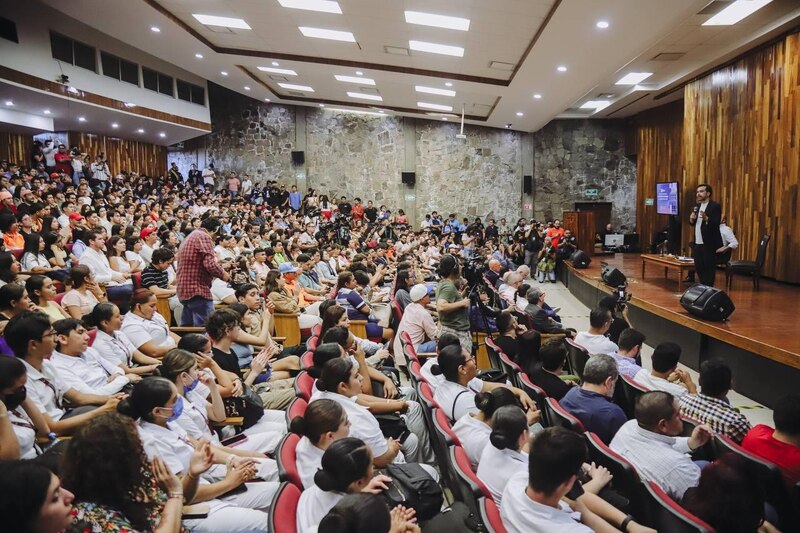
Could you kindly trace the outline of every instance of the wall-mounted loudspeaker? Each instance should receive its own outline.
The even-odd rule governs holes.
[[[528,194],[532,193],[532,176],[528,175],[524,176],[523,177],[523,189],[524,193]]]
[[[581,250],[577,250],[571,255],[570,260],[573,265],[573,267],[581,269],[583,268],[587,268],[591,262],[591,258],[587,254]]]
[[[414,185],[415,183],[415,176],[416,178],[415,172],[402,172],[401,175],[402,183],[408,185]]]
[[[723,290],[699,284],[689,288],[681,297],[680,304],[691,314],[710,321],[725,321],[734,311],[735,307],[729,296]]]
[[[293,165],[297,166],[302,165],[305,163],[305,156],[304,151],[292,151],[291,153],[292,161]]]
[[[618,269],[607,264],[603,264],[601,275],[603,282],[609,286],[616,288],[626,284],[626,276]]]

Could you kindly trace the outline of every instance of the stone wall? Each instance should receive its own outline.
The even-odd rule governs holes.
[[[561,217],[562,211],[574,210],[576,201],[612,202],[612,224],[616,230],[635,231],[636,164],[625,157],[624,126],[621,121],[603,120],[555,120],[534,134],[534,215],[538,220]],[[587,196],[586,190],[597,189],[598,196]]]

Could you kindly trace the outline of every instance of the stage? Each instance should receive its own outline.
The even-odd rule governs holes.
[[[612,290],[600,280],[601,262],[606,262],[622,271],[627,277],[628,291],[632,296],[629,314],[632,325],[646,335],[648,345],[654,346],[665,341],[678,342],[683,348],[682,363],[697,371],[702,361],[715,357],[724,358],[733,370],[734,389],[741,393],[771,407],[778,398],[791,392],[796,393],[800,378],[800,287],[779,283],[762,278],[759,291],[754,291],[750,277],[736,276],[728,293],[737,308],[726,322],[708,322],[687,313],[680,304],[680,295],[689,287],[686,283],[678,293],[677,271],[664,272],[663,268],[648,266],[643,280],[641,254],[592,255],[592,264],[587,269],[576,269],[569,265],[562,273],[563,281],[573,295],[590,308]],[[717,270],[716,287],[724,288],[725,276],[723,270]]]

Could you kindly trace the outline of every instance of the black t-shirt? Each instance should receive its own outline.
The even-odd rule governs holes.
[[[212,350],[212,357],[217,364],[224,370],[236,374],[240,379],[244,379],[238,364],[238,357],[232,352],[225,352],[215,347]]]
[[[492,238],[497,239],[499,234],[498,235],[498,230],[497,226],[496,226],[491,225],[486,227],[484,235],[487,240]]]
[[[350,216],[352,211],[352,207],[350,203],[349,202],[346,202],[338,204],[338,208],[341,214],[345,216]]]
[[[616,344],[618,344],[620,335],[622,331],[630,327],[623,317],[614,316],[612,323],[606,335],[610,340]]]
[[[517,339],[504,335],[500,335],[495,338],[495,342],[500,349],[511,359],[516,362],[519,354],[519,347]]]
[[[557,376],[547,371],[538,366],[529,376],[532,382],[544,390],[548,396],[552,397],[559,401],[564,397],[571,387]]]
[[[364,216],[371,222],[375,222],[377,218],[377,212],[378,212],[377,208],[373,207],[368,207],[364,209]]]

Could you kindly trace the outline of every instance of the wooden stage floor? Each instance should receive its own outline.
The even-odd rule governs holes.
[[[678,293],[677,271],[669,271],[665,279],[664,269],[648,263],[644,279],[642,279],[642,261],[639,254],[617,254],[605,256],[593,256],[591,265],[585,269],[570,269],[574,275],[606,292],[612,291],[600,280],[601,261],[620,269],[628,279],[628,290],[632,295],[631,305],[726,343],[800,370],[800,287],[776,282],[761,278],[759,291],[754,290],[750,277],[738,276],[734,277],[729,295],[737,308],[726,322],[709,322],[690,315],[680,304],[681,294],[689,287],[686,283]],[[715,285],[724,289],[725,275],[723,270],[718,270]]]

